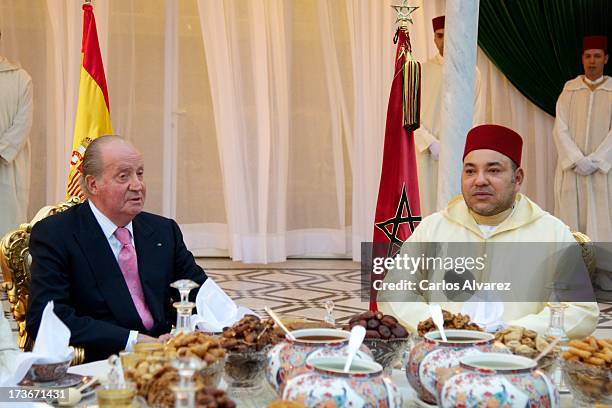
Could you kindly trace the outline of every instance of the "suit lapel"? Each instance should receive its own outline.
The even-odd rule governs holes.
[[[78,210],[80,218],[80,230],[75,232],[76,239],[89,263],[90,268],[103,296],[117,321],[122,327],[134,328],[141,332],[146,330],[135,307],[121,271],[109,244],[91,210],[88,203],[83,203]]]
[[[165,280],[160,273],[163,263],[159,256],[161,249],[160,242],[154,229],[139,216],[133,219],[133,228],[135,245],[140,279],[147,304],[156,324],[165,321],[164,304],[165,294],[167,290]]]

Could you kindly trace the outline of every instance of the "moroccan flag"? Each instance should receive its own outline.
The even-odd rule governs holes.
[[[75,197],[84,198],[79,185],[79,179],[81,174],[83,154],[90,142],[100,136],[113,133],[110,117],[109,101],[105,76],[99,45],[94,15],[90,4],[83,4],[84,16],[82,46],[82,64],[80,74],[79,92],[69,176],[66,191],[66,198]]]
[[[414,138],[413,131],[419,127],[420,91],[420,64],[412,58],[410,41],[406,30],[399,28],[396,34],[397,46],[394,77],[391,88],[388,106],[381,177],[374,226],[373,243],[374,241],[373,257],[383,257],[395,255],[403,243],[412,233],[421,220]],[[377,310],[376,293],[370,282],[370,310]],[[383,275],[377,275],[375,279],[381,279]],[[371,283],[374,277],[372,273]]]

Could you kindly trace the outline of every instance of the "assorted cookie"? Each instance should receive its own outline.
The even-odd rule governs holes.
[[[179,381],[179,376],[176,368],[172,367],[166,360],[158,357],[153,357],[137,361],[134,366],[125,372],[126,379],[135,384],[136,394],[144,398],[150,406],[171,408],[175,406],[175,395],[172,389]],[[204,387],[202,382],[196,376],[195,381],[195,385],[200,388],[196,393],[196,402],[198,407],[211,408],[236,408],[235,403],[228,397],[224,391],[208,387]]]
[[[590,336],[580,340],[571,340],[568,344],[569,348],[566,352],[562,353],[562,357],[565,361],[564,371],[567,376],[567,382],[570,388],[576,388],[576,391],[595,401],[606,395],[612,395],[612,340],[597,339]]]
[[[204,361],[209,365],[213,364],[224,357],[226,353],[224,348],[218,338],[199,332],[192,332],[187,334],[180,333],[168,341],[165,348],[166,355],[171,356],[176,355],[180,357],[197,357]]]
[[[245,315],[241,320],[229,328],[224,328],[221,337],[221,345],[229,352],[235,352],[242,353],[256,351],[260,351],[267,346],[276,344],[283,340],[283,335],[274,329],[274,322],[271,320],[263,320],[256,316],[252,315]]]
[[[442,310],[444,325],[443,325],[445,329],[456,329],[478,331],[484,331],[481,327],[476,324],[471,322],[469,316],[461,314],[462,313],[453,314],[445,310]],[[438,330],[431,317],[418,323],[417,329],[418,335],[422,337],[429,332]]]
[[[591,336],[589,336],[582,340],[572,340],[568,343],[569,349],[561,355],[566,361],[579,361],[586,364],[597,367],[607,367],[608,369],[612,369],[612,341],[610,340],[597,339]]]
[[[552,342],[554,341],[554,337],[541,335],[534,331],[518,326],[510,326],[495,332],[495,339],[511,350],[513,354],[519,355],[530,358],[534,358]]]

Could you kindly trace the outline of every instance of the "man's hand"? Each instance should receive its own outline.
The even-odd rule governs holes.
[[[574,170],[576,173],[582,176],[587,176],[593,173],[598,170],[598,166],[593,162],[593,160],[588,157],[584,157],[576,162]]]
[[[439,160],[440,148],[440,143],[439,141],[435,141],[431,143],[428,148],[431,154],[433,160],[435,160],[435,161]]]
[[[157,338],[146,335],[139,333],[137,336],[137,343],[147,343],[158,342],[161,341]]]
[[[169,333],[168,333],[161,335],[158,339],[159,341],[164,343],[171,339],[172,337],[173,336]]]

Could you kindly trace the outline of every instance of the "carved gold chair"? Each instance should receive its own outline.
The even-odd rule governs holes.
[[[593,279],[596,268],[595,251],[594,246],[590,238],[585,234],[578,231],[573,231],[572,233],[575,239],[581,246],[582,256],[586,266],[587,271],[592,281]]]
[[[79,198],[74,197],[67,201],[54,206],[47,206],[42,208],[29,223],[21,224],[19,228],[6,234],[0,241],[0,265],[4,281],[0,283],[0,290],[4,290],[7,294],[11,313],[17,325],[17,339],[19,348],[24,351],[32,350],[34,342],[26,330],[26,314],[29,294],[31,257],[29,253],[29,241],[32,228],[37,222],[44,218],[61,212],[81,202]],[[72,364],[77,365],[84,361],[84,349],[75,346],[75,352]]]

